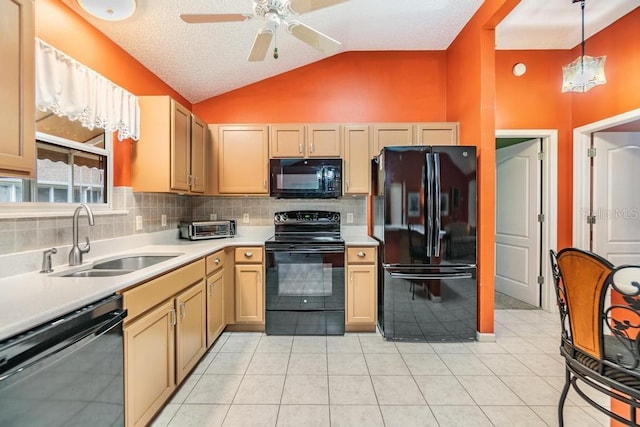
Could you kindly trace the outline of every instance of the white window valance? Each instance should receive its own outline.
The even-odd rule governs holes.
[[[90,129],[99,128],[116,132],[119,140],[128,138],[139,140],[140,115],[137,97],[113,83],[106,78],[36,37],[36,107],[43,111],[50,111],[59,116],[65,116],[73,121],[77,120],[84,126]]]

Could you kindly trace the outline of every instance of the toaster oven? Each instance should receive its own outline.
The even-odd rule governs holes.
[[[179,225],[180,233],[180,238],[192,240],[197,240],[221,238],[233,237],[236,233],[236,220],[220,220],[218,221],[181,221]]]

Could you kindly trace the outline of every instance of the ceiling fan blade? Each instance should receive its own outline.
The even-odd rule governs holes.
[[[251,18],[251,15],[239,13],[237,14],[181,14],[180,17],[182,20],[188,23],[208,23],[231,22],[240,22],[245,21]]]
[[[295,37],[327,55],[335,54],[341,46],[341,43],[298,21],[292,21],[288,23],[288,31]]]
[[[252,62],[263,61],[269,48],[271,41],[273,37],[273,31],[266,27],[261,29],[258,33],[256,37],[253,45],[248,57],[248,61]]]
[[[347,1],[349,0],[290,0],[290,7],[292,11],[298,14],[302,14],[311,11],[331,6]]]

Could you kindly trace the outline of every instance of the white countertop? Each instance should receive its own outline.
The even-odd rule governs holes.
[[[131,236],[119,239],[110,239],[109,244],[96,245],[99,249],[85,256],[83,266],[54,265],[54,272],[49,274],[40,274],[37,270],[0,279],[0,341],[89,304],[114,293],[201,258],[225,247],[245,245],[262,245],[273,233],[273,227],[239,227],[238,234],[233,238],[207,240],[194,242],[178,239],[176,232],[160,232],[141,237],[136,236],[137,246],[125,245],[123,239],[133,240]],[[83,269],[97,261],[127,254],[181,254],[168,260],[143,269],[119,276],[82,278],[64,277],[57,276],[62,272]],[[376,246],[377,242],[366,235],[366,227],[343,227],[343,236],[346,245]],[[13,255],[4,263],[15,262],[17,255]],[[124,246],[127,250],[118,250]]]

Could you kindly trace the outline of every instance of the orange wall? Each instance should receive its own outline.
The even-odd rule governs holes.
[[[135,95],[170,95],[184,105],[191,109],[191,104],[183,97],[146,68],[134,58],[59,0],[36,0],[36,36],[82,63]],[[131,141],[114,142],[114,186],[131,186],[130,172]]]
[[[447,50],[448,75],[447,80],[447,120],[460,122],[460,143],[478,146],[478,267],[478,300],[479,332],[491,334],[494,330],[494,256],[495,226],[495,39],[495,26],[518,4],[520,0],[486,0]]]
[[[446,52],[404,51],[386,51],[382,52],[346,52],[195,104],[193,108],[194,113],[209,123],[271,123],[294,122],[341,122],[444,121],[446,104]]]
[[[562,66],[575,59],[568,50],[549,50],[545,51],[496,51],[496,129],[558,129],[558,192],[557,196],[558,218],[558,240],[554,243],[560,248],[572,245],[572,170],[573,162],[571,116],[572,93],[561,93],[562,75]],[[527,67],[526,73],[520,77],[515,77],[512,73],[513,64],[523,62]]]
[[[585,44],[585,54],[592,56],[606,55],[605,72],[608,80],[607,84],[592,88],[589,92],[572,94],[572,126],[577,127],[632,110],[640,107],[640,79],[637,74],[640,69],[640,7],[620,19],[610,26],[588,39]],[[580,50],[577,46],[573,51],[571,57],[571,61],[580,55]]]

